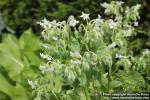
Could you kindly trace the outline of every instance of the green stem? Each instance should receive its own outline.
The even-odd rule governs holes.
[[[86,98],[86,100],[90,100],[88,93],[87,85],[84,86],[84,91]]]
[[[111,66],[109,66],[109,70],[108,77],[108,90],[110,93],[110,87],[111,75]]]

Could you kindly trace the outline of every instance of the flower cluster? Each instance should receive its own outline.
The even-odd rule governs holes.
[[[140,6],[138,4],[137,6],[122,8],[123,2],[114,2],[114,1],[109,4],[105,3],[101,5],[105,8],[105,14],[112,14],[114,17],[114,19],[104,19],[98,14],[98,18],[90,20],[90,14],[82,13],[81,18],[88,23],[84,25],[81,21],[76,20],[74,16],[70,16],[67,21],[58,22],[54,21],[50,22],[45,19],[39,23],[44,29],[42,35],[46,43],[43,47],[44,47],[44,52],[39,55],[47,62],[45,65],[41,65],[40,68],[42,75],[35,81],[38,83],[37,88],[34,88],[32,81],[28,81],[31,86],[37,93],[36,97],[39,98],[48,99],[52,98],[67,99],[75,98],[83,100],[83,98],[89,99],[96,91],[115,91],[118,86],[121,89],[127,89],[126,86],[127,84],[131,86],[134,84],[140,89],[141,85],[140,86],[135,83],[130,82],[126,81],[122,81],[122,79],[126,79],[126,76],[116,72],[120,66],[123,66],[123,71],[127,74],[131,74],[130,69],[137,64],[137,60],[133,56],[128,50],[128,41],[130,37],[136,35],[134,26],[138,25],[136,21],[139,17],[138,10]],[[148,55],[150,51],[146,50],[142,55]],[[133,92],[135,88],[129,88],[133,89]],[[115,86],[113,85],[115,82]]]

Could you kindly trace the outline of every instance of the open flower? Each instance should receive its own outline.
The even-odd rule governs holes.
[[[71,64],[77,65],[81,65],[81,61],[77,60],[71,60]]]
[[[150,55],[150,52],[147,48],[143,53],[143,55]]]
[[[89,16],[91,14],[87,14],[83,12],[82,11],[82,15],[80,17],[84,19],[82,20],[86,20],[90,19]]]
[[[69,19],[69,25],[73,27],[74,27],[80,22],[78,21],[73,17],[75,16],[70,16]]]
[[[137,6],[133,6],[134,10],[137,11],[140,9],[141,5],[139,4],[135,5]]]
[[[55,36],[52,36],[52,38],[55,42],[56,41],[59,39]]]
[[[49,45],[47,44],[43,44],[43,46],[45,49],[49,49]]]
[[[108,48],[114,48],[116,45],[116,43],[114,42],[108,46],[110,47]]]
[[[115,3],[119,6],[120,6],[125,3],[122,1],[118,1]]]
[[[74,58],[81,58],[80,52],[76,51],[77,52],[70,52],[70,56]]]
[[[35,87],[35,86],[32,80],[28,80],[28,83],[31,87],[33,90]]]
[[[123,56],[119,54],[117,54],[116,53],[115,58],[121,59],[124,58],[122,59],[127,59],[128,57],[127,56]]]
[[[47,64],[45,65],[40,65],[39,69],[41,70],[42,74],[44,74],[46,72],[51,72],[53,70],[49,67],[51,66],[48,66]]]
[[[110,5],[109,4],[105,2],[101,4],[102,7],[106,8]]]
[[[97,16],[99,17],[95,19],[95,24],[98,25],[103,22],[103,18],[102,20],[100,15]]]
[[[109,27],[112,29],[116,27],[117,25],[116,21],[115,23],[111,18],[109,21]]]
[[[134,22],[134,26],[138,26],[138,22]]]
[[[52,26],[50,22],[45,18],[41,21],[43,22],[37,22],[37,24],[41,25],[45,30],[47,27],[51,27]]]
[[[49,61],[53,60],[52,59],[52,57],[46,54],[42,53],[40,53],[41,58],[46,59]]]
[[[105,77],[105,79],[108,75],[108,72],[102,75]]]

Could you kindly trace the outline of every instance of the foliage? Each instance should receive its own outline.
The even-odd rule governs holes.
[[[0,33],[1,35],[2,31],[5,27],[5,25],[2,18],[1,13],[0,14]]]
[[[33,34],[31,30],[27,30],[29,31],[24,32],[18,40],[14,35],[8,34],[3,34],[2,41],[2,43],[0,43],[0,96],[0,100],[4,99],[5,100],[30,100],[31,98],[31,90],[32,89],[28,88],[27,79],[30,79],[35,78],[38,73],[38,67],[37,67],[41,62],[42,64],[42,60],[37,56],[41,49],[41,41]],[[5,95],[7,98],[4,97],[4,93]]]
[[[138,35],[135,28],[138,26],[137,20],[140,18],[138,11],[141,5],[137,5],[130,7],[123,7],[123,2],[115,2],[113,1],[109,4],[104,2],[101,6],[105,8],[104,13],[108,16],[112,16],[109,18],[101,18],[100,14],[97,19],[90,19],[89,14],[83,13],[80,17],[85,21],[82,23],[74,18],[74,16],[70,16],[67,21],[56,22],[56,20],[52,21],[42,20],[42,22],[37,22],[45,29],[42,31],[42,35],[45,41],[44,46],[44,52],[40,53],[41,57],[48,63],[41,63],[39,68],[41,71],[41,75],[33,80],[29,80],[28,82],[32,89],[36,100],[72,100],[91,100],[89,99],[96,100],[94,99],[100,100],[102,97],[99,95],[103,92],[110,92],[108,93],[117,92],[142,92],[149,91],[150,87],[148,83],[150,82],[149,77],[150,69],[149,71],[150,59],[150,51],[147,49],[143,50],[138,56],[133,54],[133,51],[128,49],[129,44],[132,37]]]
[[[54,9],[55,4],[54,0],[50,1],[52,0],[1,0],[0,3],[0,10],[2,13],[5,23],[6,21],[6,25],[7,25],[17,32],[17,33],[21,33],[31,27],[32,27],[34,31],[35,29],[35,22],[41,18],[44,18],[45,16],[49,17],[49,12],[52,12],[55,8]]]

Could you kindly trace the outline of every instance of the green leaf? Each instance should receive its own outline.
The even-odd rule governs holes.
[[[87,100],[85,95],[81,90],[79,94],[80,98],[79,96],[80,100]]]
[[[119,87],[123,85],[122,82],[115,80],[114,80],[110,82],[110,88],[113,89]]]
[[[119,82],[120,80],[123,84],[124,85],[128,87],[125,87],[127,91],[131,91],[129,92],[133,91],[136,91],[143,90],[141,89],[145,87],[145,81],[142,75],[140,75],[140,73],[136,71],[130,71],[128,72],[122,71],[118,73]]]
[[[87,81],[86,74],[84,73],[78,78],[81,86],[85,85]]]
[[[3,66],[8,73],[11,79],[12,78],[13,80],[17,80],[18,76],[20,75],[24,68],[23,62],[21,60],[21,51],[20,53],[19,48],[17,43],[17,39],[12,35],[4,35],[3,40],[3,41],[0,45],[0,65]]]
[[[8,34],[4,34],[2,37],[2,43],[0,45],[0,51],[5,52],[3,53],[8,53],[8,54],[13,56],[20,57],[21,55],[19,51],[18,53],[19,49],[19,45],[18,40],[14,35]]]
[[[20,59],[5,53],[0,52],[0,65],[1,65],[5,68],[8,73],[11,79],[12,77],[13,80],[17,80],[19,76],[22,72],[24,68],[24,66],[22,62],[21,63]]]
[[[83,59],[82,66],[84,70],[89,70],[90,67],[86,59]]]
[[[34,51],[39,49],[40,47],[41,49],[42,44],[38,37],[33,34],[32,33],[31,29],[30,29],[26,31],[21,35],[21,36],[19,40],[19,42],[21,49],[29,51]]]
[[[25,86],[29,86],[27,84],[27,79],[31,79],[37,76],[37,72],[36,74],[37,68],[42,61],[38,55],[37,57],[38,50],[40,50],[41,44],[40,40],[34,35],[31,33],[30,32],[32,31],[28,31],[22,35],[20,39],[18,39],[14,36],[9,34],[4,34],[2,39],[2,43],[0,43],[0,66],[4,67],[10,79],[10,80],[14,81],[16,85],[14,86],[7,81],[7,78],[1,75],[0,76],[0,91],[4,92],[5,94],[10,96],[12,100],[21,100],[19,99],[26,100],[31,100],[29,99],[31,96],[31,91]]]
[[[55,81],[55,85],[53,86],[53,90],[54,92],[59,93],[61,90],[62,84],[63,86],[62,81],[62,77],[58,76],[57,76]]]
[[[19,40],[20,46],[22,52],[28,59],[32,65],[40,66],[39,65],[41,64],[42,60],[38,55],[37,57],[37,53],[39,55],[40,52],[38,51],[40,51],[42,46],[42,42],[40,41],[38,37],[33,34],[32,33],[31,29],[30,29],[26,31],[21,35],[21,36]]]
[[[30,95],[28,91],[23,88],[25,87],[20,86],[22,85],[16,84],[16,86],[13,86],[10,84],[9,83],[1,73],[0,75],[0,90],[2,91],[11,97],[12,100],[21,100],[19,99],[24,100],[29,100],[30,96],[28,95]]]
[[[71,41],[69,45],[68,45],[70,50],[73,51],[80,51],[80,45],[78,41],[74,38],[72,38],[72,43]]]

